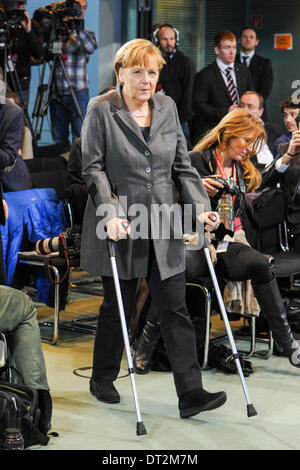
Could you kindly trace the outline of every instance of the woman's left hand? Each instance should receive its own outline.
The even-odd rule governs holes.
[[[212,231],[216,229],[218,226],[220,222],[219,214],[216,212],[208,211],[210,212],[202,212],[204,213],[198,215],[197,218],[199,222],[204,224],[204,229],[208,231]]]

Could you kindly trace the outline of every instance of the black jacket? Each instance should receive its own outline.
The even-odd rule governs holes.
[[[41,59],[44,51],[42,40],[42,34],[39,25],[33,20],[31,20],[32,29],[30,33],[27,33],[23,27],[18,28],[9,32],[10,36],[11,49],[20,83],[21,89],[25,91],[29,90],[31,74],[31,56],[35,59]],[[12,80],[13,74],[8,73],[8,84],[12,91],[17,91],[14,86]],[[3,63],[3,56],[2,54],[1,62]]]
[[[193,108],[194,114],[192,134],[193,144],[196,144],[203,134],[217,125],[222,118],[228,113],[228,108],[233,104],[221,72],[215,61],[196,74],[194,82],[193,93]],[[235,72],[239,97],[246,91],[254,89],[250,73],[247,67],[241,64],[235,64]]]
[[[256,226],[246,203],[245,195],[247,191],[245,185],[243,177],[243,169],[236,161],[235,163],[237,174],[237,185],[239,188],[239,194],[234,203],[235,217],[240,217],[242,222],[243,228],[246,234],[247,239],[251,246],[255,246],[257,241]],[[217,174],[217,165],[216,161],[215,148],[213,147],[207,149],[188,152],[191,159],[192,166],[196,168],[201,178],[209,177],[209,176]],[[218,193],[215,197],[211,198],[210,197],[212,209],[215,210],[219,197]],[[267,187],[267,182],[262,174],[262,187]]]
[[[25,190],[33,188],[30,175],[26,165],[18,153],[20,143],[23,118],[23,112],[17,105],[6,99],[6,104],[0,106],[0,173],[2,173],[1,179],[4,192]],[[7,169],[12,167],[12,169],[7,173]]]
[[[68,200],[71,204],[74,220],[74,225],[81,227],[83,222],[84,213],[88,197],[88,190],[82,176],[82,163],[81,142],[81,138],[77,138],[72,145],[70,151],[68,165],[68,173],[65,188],[65,193]]]
[[[165,92],[165,94],[171,97],[176,103],[180,121],[183,122],[190,121],[192,117],[192,92],[194,79],[196,71],[195,67],[192,61],[180,51],[177,49],[172,58],[167,59],[166,63],[160,73],[159,82]]]
[[[270,59],[261,56],[255,53],[250,62],[249,68],[251,75],[255,91],[261,94],[264,99],[267,99],[271,92],[273,84],[273,78],[274,78],[272,66]],[[238,54],[235,62],[240,64],[240,55]]]
[[[284,193],[286,201],[287,220],[289,221],[291,233],[300,233],[300,196],[298,192],[300,181],[300,165],[299,167],[300,151],[298,155],[292,162],[288,169],[283,173],[277,171],[275,166],[277,159],[272,162],[262,173],[263,179],[263,183],[262,187],[276,187],[279,182],[280,186]],[[282,157],[287,150],[290,143],[286,143],[279,146],[280,155],[278,158]]]

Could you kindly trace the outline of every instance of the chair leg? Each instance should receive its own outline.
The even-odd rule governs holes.
[[[242,354],[244,359],[248,359],[252,357],[256,357],[264,359],[267,359],[272,356],[273,352],[273,348],[274,342],[271,330],[269,330],[268,334],[268,338],[264,339],[265,338],[256,338],[256,317],[250,317],[250,352],[239,350],[239,353]],[[269,349],[261,351],[256,351],[256,343],[267,343]],[[246,340],[246,338],[235,334],[236,339]]]
[[[53,271],[55,279],[54,305],[54,322],[53,324],[48,322],[39,322],[40,326],[53,326],[53,333],[52,340],[48,340],[47,338],[43,337],[42,339],[47,342],[50,342],[53,346],[57,343],[59,335],[58,330],[59,332],[59,282],[60,280],[59,273],[58,269],[54,266],[49,264],[49,268]]]
[[[204,286],[200,284],[194,283],[186,283],[187,286],[191,287],[195,287],[199,289],[204,293],[205,301],[205,316],[206,320],[205,327],[205,333],[204,352],[204,356],[203,363],[201,367],[202,371],[203,370],[207,369],[208,357],[209,346],[210,336],[210,328],[211,306],[211,294],[209,290]]]

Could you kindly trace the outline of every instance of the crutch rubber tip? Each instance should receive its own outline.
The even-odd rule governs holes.
[[[147,434],[147,432],[143,422],[141,421],[142,422],[137,422],[137,428],[136,433],[139,437],[139,435],[143,435]]]
[[[258,415],[258,414],[253,404],[249,404],[248,406],[247,404],[247,416],[250,417]]]

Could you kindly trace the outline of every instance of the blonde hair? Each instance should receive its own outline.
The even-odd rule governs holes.
[[[158,66],[159,72],[165,63],[165,61],[159,49],[153,44],[149,41],[144,39],[135,39],[126,43],[117,51],[114,62],[114,69],[116,76],[117,82],[117,86],[120,85],[119,74],[120,68],[132,67],[137,66],[148,66],[150,57],[153,57],[157,59]]]
[[[218,125],[209,132],[198,142],[194,148],[194,150],[199,150],[217,146],[220,151],[226,151],[232,138],[239,137],[251,137],[249,144],[253,143],[253,147],[239,163],[243,170],[243,175],[248,190],[253,191],[259,187],[261,183],[261,177],[260,173],[255,167],[250,160],[249,157],[258,153],[260,150],[263,144],[267,139],[266,133],[264,127],[263,121],[258,117],[246,110],[241,108],[238,108],[225,115]]]

